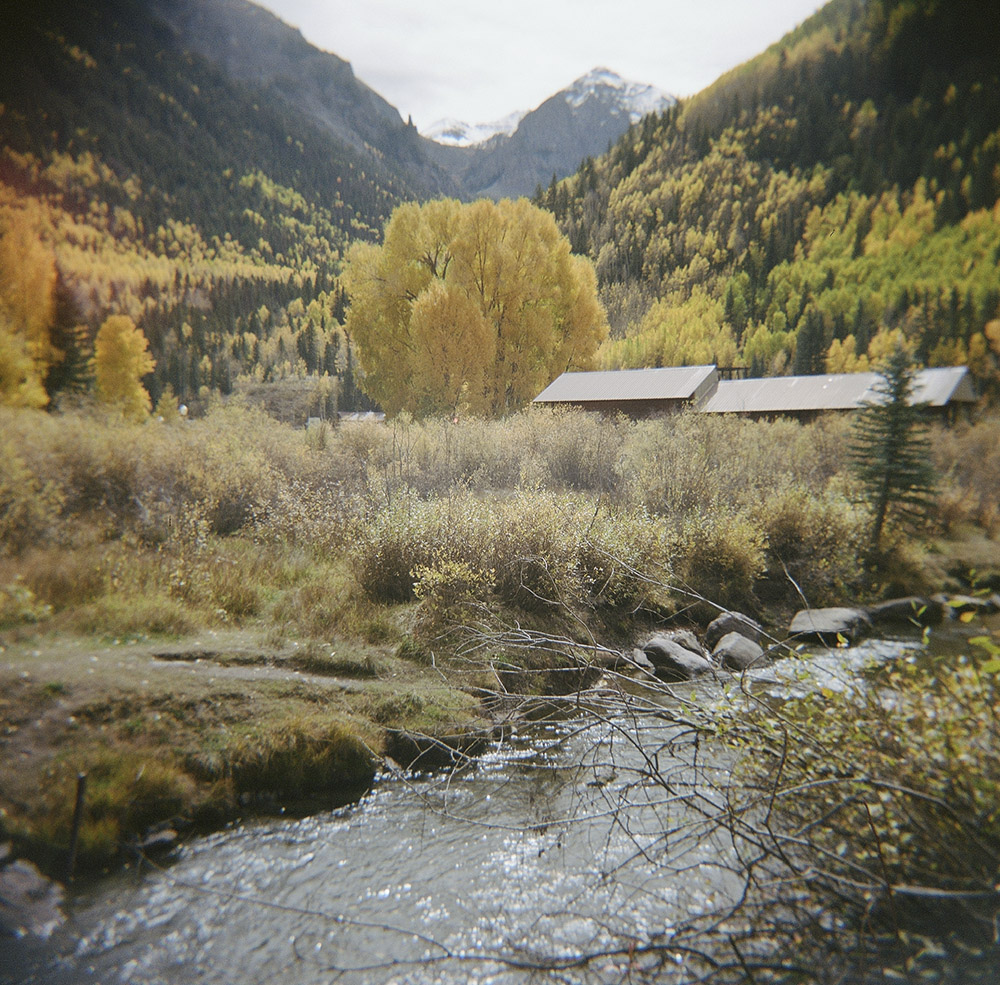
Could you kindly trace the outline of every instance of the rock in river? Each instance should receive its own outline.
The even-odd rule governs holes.
[[[724,612],[709,624],[705,631],[705,643],[713,652],[721,639],[728,634],[736,632],[755,643],[759,643],[763,633],[763,628],[757,621],[740,612]]]
[[[788,633],[798,641],[807,641],[818,642],[830,646],[834,646],[843,641],[851,643],[863,636],[871,629],[871,622],[865,610],[845,607],[834,607],[830,608],[808,609],[798,611],[794,616]]]
[[[658,677],[668,681],[682,681],[691,680],[713,671],[713,665],[708,659],[691,651],[666,634],[653,637],[643,645],[642,651],[654,666]]]
[[[730,632],[719,641],[713,652],[713,657],[723,668],[739,672],[764,662],[764,651],[758,643],[737,632]]]

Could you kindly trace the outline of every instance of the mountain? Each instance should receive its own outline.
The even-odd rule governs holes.
[[[1000,383],[1000,204],[1000,5],[978,0],[833,0],[782,40],[697,95],[628,131],[610,151],[538,195],[537,201],[552,210],[577,251],[593,258],[614,337],[602,353],[607,366],[647,366],[713,362],[747,367],[753,374],[861,369],[901,337],[928,366],[967,361],[986,388]]]
[[[658,112],[675,103],[676,99],[646,84],[629,82],[607,69],[597,68],[543,102],[539,107],[522,115],[512,133],[504,126],[484,141],[473,143],[476,134],[490,131],[490,126],[475,128],[459,123],[443,130],[437,126],[433,132],[442,133],[433,155],[437,163],[453,177],[465,197],[514,197],[532,194],[539,186],[572,173],[584,159],[603,152],[633,124],[648,113]]]
[[[524,111],[515,111],[500,119],[489,123],[470,124],[466,122],[448,118],[436,121],[422,132],[423,136],[440,144],[461,147],[468,147],[483,143],[500,134],[511,136],[526,114]]]
[[[350,63],[307,42],[299,31],[248,0],[150,0],[150,10],[171,27],[181,48],[195,53],[223,70],[228,77],[240,80],[283,100],[330,134],[366,156],[372,156],[399,176],[422,197],[456,192],[449,180],[429,159],[427,143],[410,123],[404,122],[398,110],[356,77]]]

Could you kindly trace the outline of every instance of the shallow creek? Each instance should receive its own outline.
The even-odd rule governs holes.
[[[671,928],[693,915],[713,910],[738,889],[731,848],[705,821],[728,776],[727,756],[718,749],[695,743],[647,701],[633,716],[598,691],[586,708],[526,726],[495,745],[471,767],[449,776],[384,772],[369,795],[352,807],[302,818],[257,819],[187,843],[162,867],[147,864],[78,891],[68,904],[68,923],[43,947],[21,949],[0,973],[0,980],[41,985],[255,983],[305,985],[336,980],[349,983],[526,982],[535,967],[588,952],[616,952],[566,974],[573,981],[617,979],[628,965],[628,941],[670,943]],[[817,653],[811,660],[775,664],[758,687],[779,690],[835,686],[853,678],[865,663],[893,658],[918,644],[871,641],[851,649]],[[677,700],[662,694],[655,701],[668,712]],[[718,696],[717,684],[700,694],[706,701]]]

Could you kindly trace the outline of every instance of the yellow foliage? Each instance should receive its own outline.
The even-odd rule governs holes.
[[[826,357],[826,372],[831,373],[849,373],[868,372],[870,365],[867,354],[855,355],[856,340],[854,334],[848,334],[843,341],[834,339],[831,344]]]
[[[149,395],[141,383],[141,378],[154,370],[155,362],[148,350],[148,341],[129,316],[115,315],[106,319],[97,333],[94,348],[95,371],[98,397],[102,402],[119,408],[126,419],[141,420],[149,414],[151,403]]]
[[[485,379],[486,366],[496,358],[494,340],[488,322],[474,302],[463,292],[445,287],[441,281],[433,281],[413,303],[410,330],[415,344],[412,387],[418,414],[444,409],[452,412],[481,413],[487,410]]]
[[[38,374],[35,362],[28,355],[23,334],[14,331],[4,316],[0,313],[0,404],[16,407],[42,407],[47,403],[48,399]]]
[[[634,333],[622,340],[608,341],[601,349],[601,365],[605,368],[640,368],[645,367],[717,364],[727,366],[738,364],[737,345],[724,318],[723,305],[710,297],[704,289],[696,287],[685,302],[674,296],[658,300],[649,310]]]
[[[588,368],[607,329],[606,317],[596,298],[596,277],[588,261],[574,256],[551,215],[523,200],[494,202],[483,200],[465,206],[451,199],[398,207],[386,227],[383,245],[356,244],[350,252],[343,279],[351,300],[345,327],[355,345],[364,376],[362,386],[392,415],[404,411],[420,415],[458,410],[497,414],[523,406],[562,371],[571,368]]]
[[[48,367],[60,357],[50,340],[50,330],[54,316],[56,272],[54,257],[41,240],[42,215],[32,200],[24,199],[14,208],[5,208],[0,214],[0,403],[16,406],[42,407],[48,402],[43,383]]]
[[[897,348],[902,348],[912,352],[912,344],[907,340],[902,331],[898,329],[890,330],[884,328],[879,330],[869,343],[868,354],[870,365],[874,367],[885,359]]]

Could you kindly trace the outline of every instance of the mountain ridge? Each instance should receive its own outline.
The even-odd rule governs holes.
[[[392,104],[356,76],[350,62],[307,41],[299,30],[250,0],[149,0],[150,9],[172,27],[180,44],[223,68],[232,77],[270,90],[311,118],[314,122],[361,153],[374,156],[397,170],[402,169],[411,184],[424,195],[453,194],[458,191],[430,159],[423,139]]]
[[[649,112],[659,112],[676,102],[676,97],[649,84],[627,80],[612,70],[604,67],[596,67],[546,99],[561,96],[574,108],[579,108],[587,99],[597,96],[601,88],[618,91],[621,95],[620,102],[628,111],[632,123],[636,123]],[[438,143],[454,146],[473,146],[487,143],[492,137],[502,134],[510,137],[524,118],[535,110],[515,110],[492,122],[471,123],[453,118],[446,118],[436,121],[421,131],[422,135]]]
[[[540,192],[535,201],[552,210],[575,250],[593,259],[614,336],[602,353],[606,368],[715,363],[745,366],[753,376],[865,370],[897,342],[906,343],[927,366],[969,364],[983,389],[1000,393],[1000,210],[1000,65],[993,54],[1000,45],[1000,7],[975,0],[832,0],[783,39],[660,117],[648,116],[612,148],[571,177]]]
[[[431,149],[432,158],[454,179],[466,197],[514,197],[531,195],[538,187],[573,173],[585,159],[601,153],[644,115],[664,110],[675,104],[677,98],[650,85],[626,80],[610,69],[596,67],[521,116],[513,130],[498,129],[474,143],[460,138],[438,143]],[[459,134],[475,133],[475,128],[462,123]]]

